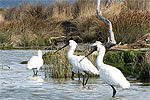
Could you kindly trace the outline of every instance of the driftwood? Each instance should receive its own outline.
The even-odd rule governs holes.
[[[127,50],[140,51],[145,52],[146,51],[150,51],[150,45],[148,45],[148,44],[143,47],[141,47],[138,45],[133,45],[130,44],[126,45],[116,45],[110,48],[109,48],[108,52],[109,50],[114,51],[129,51]]]
[[[107,19],[102,16],[102,12],[106,11],[111,5],[113,1],[114,0],[109,1],[111,0],[108,0],[109,2],[108,6],[102,10],[100,10],[101,0],[97,0],[97,6],[96,11],[99,19],[108,25],[108,41],[105,45],[106,48],[110,48],[112,46],[116,44],[115,37],[114,39],[114,34],[112,30],[112,23]]]
[[[135,42],[131,44],[120,45],[116,45],[111,47],[110,50],[124,51],[130,50],[139,51],[150,51],[150,33],[148,33],[146,34]]]

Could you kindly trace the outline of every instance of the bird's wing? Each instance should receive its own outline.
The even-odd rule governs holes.
[[[78,73],[78,68],[77,70],[74,66],[72,69],[72,70],[74,73]]]
[[[29,63],[33,61],[35,61],[36,58],[37,60],[38,56],[32,56],[28,62]]]
[[[125,87],[130,87],[129,83],[124,76],[120,70],[116,68],[105,64],[105,69],[104,67],[102,72],[100,69],[100,76],[107,84],[114,85],[118,85],[124,88]]]
[[[91,61],[86,58],[83,57],[85,56],[75,56],[71,58],[71,62],[73,63],[70,63],[78,69],[82,71],[90,72],[94,74],[97,74],[98,76],[99,72],[95,66],[91,63]],[[83,58],[84,58],[80,63],[79,61]]]
[[[36,68],[39,69],[43,64],[43,59],[42,59],[37,56],[32,56],[28,62],[27,64],[27,68],[32,69],[32,68]]]

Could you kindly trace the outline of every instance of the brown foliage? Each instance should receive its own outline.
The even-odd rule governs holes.
[[[78,0],[74,2],[72,6],[72,14],[74,18],[83,17],[90,17],[96,14],[96,7],[97,3],[96,5],[96,0]]]
[[[127,0],[127,4],[128,8],[138,10],[146,10],[150,9],[150,1],[148,0]]]
[[[45,43],[45,45],[49,45],[49,42],[52,42],[51,37],[72,36],[76,36],[80,38],[85,42],[93,42],[97,40],[104,42],[108,41],[107,40],[107,34],[108,32],[107,25],[98,19],[96,13],[96,4],[95,0],[78,0],[70,4],[68,2],[64,1],[55,2],[47,7],[46,6],[42,4],[38,4],[34,5],[27,3],[23,3],[18,7],[10,8],[5,11],[5,20],[4,22],[0,24],[0,32],[1,30],[0,36],[3,32],[3,34],[12,34],[8,36],[13,36],[10,41],[17,44],[18,45],[22,44],[21,40],[19,39],[22,37],[26,37],[26,39],[32,42],[39,38],[48,41],[50,41]],[[129,10],[123,2],[117,3],[119,2],[114,2],[110,8],[102,14],[111,21],[113,25],[113,29],[115,37],[117,42],[129,43],[133,43],[134,42],[139,38],[150,31],[150,12],[148,11],[143,11]],[[18,35],[15,37],[21,37],[19,38],[13,39],[14,35]],[[104,7],[107,3],[103,5],[102,6],[103,9]],[[21,42],[16,42],[16,41],[20,41]]]

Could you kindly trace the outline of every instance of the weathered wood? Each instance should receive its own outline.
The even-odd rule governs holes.
[[[140,51],[145,52],[146,51],[150,51],[150,44],[148,44],[142,45],[142,47],[139,45],[130,44],[126,44],[124,45],[117,45],[113,46],[110,48],[108,49],[112,51],[112,50],[117,51],[129,51],[127,50]]]
[[[115,51],[129,51],[127,50],[140,51],[145,52],[146,51],[150,51],[150,48],[146,48],[134,49],[123,49],[117,48],[113,48],[108,50]]]
[[[115,37],[114,39],[114,34],[112,30],[112,23],[107,19],[102,16],[102,12],[106,11],[111,5],[113,1],[113,0],[110,1],[110,0],[109,1],[109,3],[107,7],[102,10],[100,10],[101,0],[98,0],[97,2],[97,6],[96,11],[99,19],[108,25],[108,41],[105,46],[105,47],[109,48],[114,45],[116,44]]]

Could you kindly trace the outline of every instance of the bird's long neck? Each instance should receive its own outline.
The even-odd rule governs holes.
[[[38,57],[41,57],[42,59],[42,52],[38,52]]]
[[[99,66],[97,67],[103,67],[101,66],[105,63],[103,63],[103,59],[105,54],[105,48],[101,49],[98,53],[97,59],[96,60],[96,64]],[[99,68],[99,69],[100,69],[101,68]]]
[[[74,52],[76,48],[76,45],[72,46],[70,46],[67,54],[67,57],[70,58],[72,57]]]

